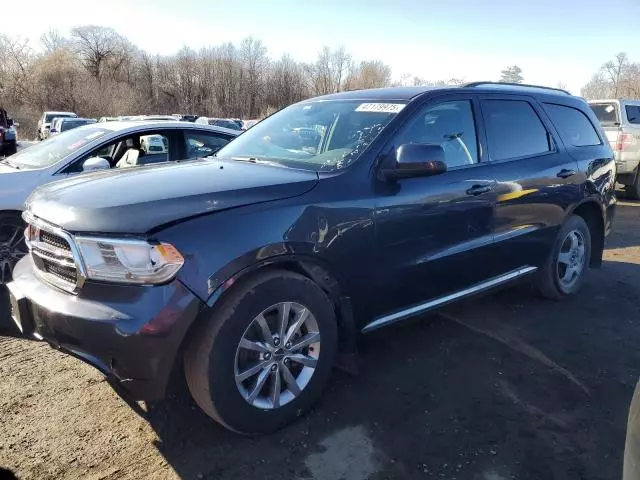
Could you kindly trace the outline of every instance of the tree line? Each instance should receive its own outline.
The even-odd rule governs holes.
[[[345,48],[322,48],[314,62],[307,63],[299,62],[286,54],[277,59],[271,59],[264,44],[258,39],[247,37],[238,44],[226,43],[197,50],[184,47],[174,55],[150,55],[111,28],[90,25],[74,28],[66,38],[53,29],[41,36],[39,48],[35,48],[27,40],[0,35],[0,102],[21,124],[21,130],[32,136],[38,118],[44,110],[74,111],[82,116],[93,117],[154,113],[167,114],[173,113],[245,118],[258,118],[284,106],[312,96],[353,89],[381,87],[391,85],[391,67],[377,60],[355,62]],[[406,81],[423,81],[411,78]]]
[[[622,52],[615,55],[613,59],[603,64],[581,91],[582,96],[588,99],[598,99],[621,98],[640,99],[640,63],[630,61],[626,53]]]

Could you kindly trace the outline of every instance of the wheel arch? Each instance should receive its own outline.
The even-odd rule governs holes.
[[[347,355],[355,353],[358,334],[353,311],[351,292],[346,281],[337,269],[322,259],[300,255],[280,255],[250,265],[231,275],[216,288],[207,300],[206,305],[190,326],[181,343],[184,346],[188,344],[192,335],[196,332],[202,323],[208,321],[212,313],[224,298],[237,289],[242,287],[245,282],[254,276],[269,270],[281,270],[295,272],[308,278],[318,285],[325,293],[332,303],[338,324],[339,353]]]
[[[596,268],[600,267],[602,263],[602,259],[604,248],[605,229],[604,222],[604,213],[603,208],[600,203],[593,199],[585,199],[571,210],[570,214],[580,216],[586,223],[589,229],[591,236],[591,243],[592,247],[591,251],[590,266]]]

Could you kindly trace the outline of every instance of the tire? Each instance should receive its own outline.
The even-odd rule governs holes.
[[[5,157],[7,157],[17,153],[17,145],[15,142],[6,146],[5,151]]]
[[[629,198],[636,200],[640,200],[640,174],[637,170],[634,176],[634,182],[630,185],[625,185],[625,192]]]
[[[332,304],[320,287],[308,278],[292,272],[275,270],[261,273],[237,285],[215,310],[213,314],[192,336],[185,355],[185,371],[188,387],[195,401],[207,414],[227,428],[241,434],[263,434],[275,431],[289,423],[308,410],[320,396],[330,377],[336,353],[338,336],[336,319]],[[305,307],[309,314],[298,332],[299,336],[293,340],[294,344],[313,337],[319,340],[302,349],[296,361],[285,357],[298,351],[282,349],[284,341],[289,335],[285,334],[280,349],[276,351],[279,340],[270,340],[271,353],[259,352],[240,347],[240,342],[251,341],[255,347],[257,341],[268,337],[255,319],[261,316],[265,319],[270,333],[279,331],[277,319],[283,310],[275,308],[290,304],[289,327],[304,314],[300,307]],[[256,364],[267,365],[257,373],[236,381]],[[313,369],[312,365],[305,366],[297,362],[302,358],[307,362],[315,355],[317,359]],[[272,401],[274,391],[281,392],[276,402]],[[285,362],[292,376],[285,375]],[[261,379],[263,387],[255,389]],[[281,386],[276,389],[276,376]],[[296,388],[290,383],[293,378]],[[294,395],[293,390],[301,389]],[[257,391],[252,399],[252,391]]]
[[[11,275],[17,261],[25,255],[28,250],[25,243],[24,236],[25,225],[19,213],[11,212],[0,212],[0,285],[4,285],[11,280]]]
[[[583,218],[576,215],[571,215],[561,228],[555,241],[550,255],[538,274],[537,281],[537,286],[544,297],[555,300],[561,300],[578,292],[582,286],[588,269],[591,256],[591,236],[589,228]]]

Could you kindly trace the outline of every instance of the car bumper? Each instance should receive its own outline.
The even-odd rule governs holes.
[[[13,275],[14,280],[8,284],[12,306],[12,317],[25,337],[46,341],[53,347],[89,363],[103,373],[116,390],[135,400],[155,400],[163,397],[174,365],[174,361],[189,327],[203,307],[202,302],[177,280],[163,286],[147,287],[86,283],[78,295],[70,295],[40,280],[36,275],[33,262],[29,254],[16,265]]]

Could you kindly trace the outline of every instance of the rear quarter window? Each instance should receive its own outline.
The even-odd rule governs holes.
[[[640,124],[640,106],[636,105],[626,105],[625,108],[627,119],[628,122],[632,124]]]
[[[571,107],[546,103],[544,107],[552,121],[558,130],[563,141],[567,144],[578,147],[601,145],[601,140],[597,133],[595,128],[587,116],[579,110]]]

